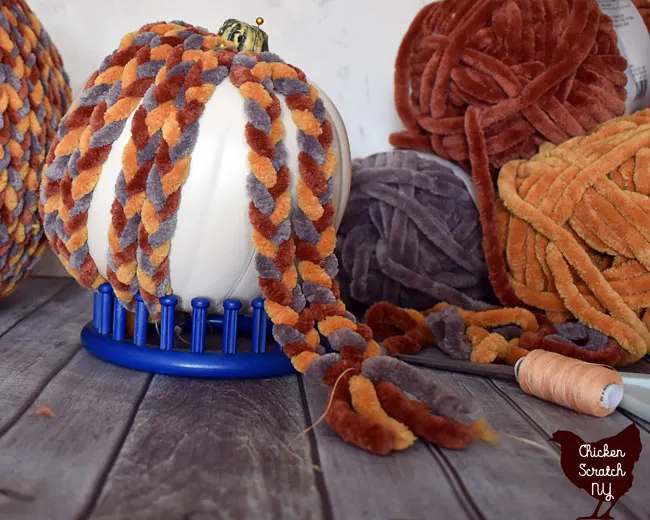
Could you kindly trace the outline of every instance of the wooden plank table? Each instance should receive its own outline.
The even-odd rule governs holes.
[[[635,485],[613,511],[615,519],[648,519],[647,483],[650,479],[650,425],[620,411],[602,420],[584,416],[524,394],[514,383],[430,370],[429,375],[480,401],[490,422],[503,436],[498,445],[475,444],[462,452],[446,450],[419,441],[408,451],[387,457],[373,456],[344,443],[323,423],[308,434],[295,438],[322,414],[327,396],[325,389],[295,376],[273,379],[238,381],[192,380],[147,374],[114,367],[89,355],[79,344],[80,328],[91,318],[92,296],[70,280],[32,277],[24,281],[14,295],[0,302],[0,520],[143,519],[199,520],[218,519],[363,519],[410,520],[435,518],[454,519],[572,519],[589,514],[596,505],[592,498],[569,483],[559,467],[559,447],[547,439],[556,429],[569,429],[589,442],[614,434],[636,420],[646,448],[635,468]],[[54,417],[44,417],[34,412],[43,405],[52,410]],[[650,373],[650,362],[642,361],[633,370]]]

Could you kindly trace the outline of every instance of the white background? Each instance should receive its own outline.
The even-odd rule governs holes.
[[[399,44],[410,23],[421,7],[431,2],[426,0],[157,0],[28,0],[29,5],[42,22],[61,54],[75,95],[88,77],[99,65],[103,58],[114,50],[123,36],[149,22],[181,20],[216,32],[224,20],[232,17],[252,24],[259,15],[266,20],[262,27],[269,35],[270,49],[287,61],[301,68],[309,78],[327,93],[340,111],[348,132],[353,158],[389,150],[388,135],[402,127],[396,114],[393,101],[393,79],[394,61]],[[38,265],[35,271],[43,274],[62,273],[57,262],[49,253]]]

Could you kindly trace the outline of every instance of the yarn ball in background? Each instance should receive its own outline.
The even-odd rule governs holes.
[[[493,289],[504,305],[523,306],[510,284],[498,241],[494,183],[499,169],[510,160],[531,158],[543,142],[560,143],[572,137],[586,134],[599,124],[624,113],[626,97],[626,61],[619,51],[616,32],[611,19],[602,13],[597,0],[546,0],[532,4],[529,0],[485,0],[445,0],[423,7],[405,34],[396,59],[395,82],[395,105],[406,130],[390,137],[395,147],[429,150],[458,163],[470,171],[477,187],[480,216],[484,237],[484,250]]]
[[[391,140],[395,146],[430,150],[470,168],[470,158],[464,121],[471,112],[484,136],[491,167],[495,172],[509,160],[531,157],[543,141],[559,143],[573,136],[585,134],[598,124],[625,112],[626,61],[618,50],[616,31],[609,17],[601,13],[597,0],[547,0],[535,3],[533,9],[529,0],[485,0],[444,0],[424,7],[412,22],[400,46],[396,62],[395,81],[396,107],[407,132],[392,135]]]
[[[647,354],[650,341],[650,197],[650,108],[631,115],[613,119],[586,136],[577,137],[556,146],[546,143],[530,161],[512,161],[501,170],[498,180],[499,198],[498,210],[500,254],[505,260],[509,280],[517,295],[527,304],[543,310],[557,324],[575,316],[583,323],[614,338],[623,349],[618,365],[636,361]]]
[[[38,193],[43,163],[61,117],[71,100],[69,83],[60,55],[36,16],[23,0],[4,0],[0,5],[0,52],[2,64],[0,70],[0,297],[10,294],[33,267],[47,245],[38,211]]]
[[[478,211],[463,181],[445,166],[414,151],[393,151],[354,160],[350,198],[337,238],[337,251],[340,263],[339,280],[346,305],[358,315],[375,302],[384,301],[400,306],[423,310],[443,300],[467,308],[479,308],[486,305],[478,302],[494,300],[487,276],[487,268],[483,257],[481,232]]]

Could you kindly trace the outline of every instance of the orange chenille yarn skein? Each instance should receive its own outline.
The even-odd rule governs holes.
[[[498,181],[500,199],[497,208],[499,254],[506,265],[505,274],[516,295],[527,304],[543,310],[555,324],[575,317],[588,326],[614,338],[625,351],[618,365],[633,362],[647,354],[650,343],[650,150],[650,108],[633,114],[611,120],[589,135],[574,138],[557,146],[549,144],[542,146],[539,153],[529,161],[512,161],[501,170]]]
[[[391,136],[391,142],[395,147],[431,150],[442,157],[455,161],[471,172],[477,186],[479,207],[485,241],[484,248],[493,287],[502,304],[513,306],[524,305],[508,282],[503,258],[496,240],[496,221],[494,181],[500,168],[510,160],[531,158],[543,142],[560,143],[574,136],[586,134],[599,124],[624,113],[626,96],[626,61],[619,51],[616,32],[610,18],[602,13],[596,0],[484,0],[445,0],[424,7],[412,22],[399,48],[395,73],[395,99],[397,110],[406,130]]]

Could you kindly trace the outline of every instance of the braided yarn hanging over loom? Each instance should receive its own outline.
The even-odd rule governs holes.
[[[442,301],[470,309],[486,307],[485,303],[494,299],[487,275],[487,267],[483,258],[482,239],[478,211],[464,182],[449,167],[414,151],[392,151],[354,160],[350,200],[338,234],[337,253],[341,266],[339,278],[346,303],[353,312],[360,314],[369,306],[380,301],[420,310],[424,310]]]
[[[109,235],[108,279],[124,307],[131,308],[135,294],[140,292],[154,320],[160,313],[159,297],[172,293],[169,258],[176,216],[207,101],[223,81],[230,81],[242,94],[247,123],[243,130],[249,147],[248,166],[249,213],[260,289],[266,299],[265,308],[274,325],[273,335],[298,371],[331,387],[326,419],[331,427],[345,440],[370,451],[383,454],[408,448],[418,436],[451,448],[463,448],[473,440],[489,434],[476,402],[457,396],[429,380],[416,369],[383,355],[370,330],[345,309],[335,277],[338,271],[335,249],[334,208],[329,181],[337,165],[332,143],[332,127],[316,88],[308,83],[304,73],[268,51],[237,51],[225,38],[181,22],[149,24],[123,38],[119,47],[90,78],[72,109],[65,115],[48,159],[40,197],[47,235],[66,268],[83,286],[95,289],[105,281],[88,250],[88,208],[111,148],[132,116],[115,191]],[[292,201],[279,95],[284,97],[298,130],[299,170],[295,206]],[[333,352],[326,354],[320,338],[325,337]]]
[[[70,102],[71,96],[68,79],[58,52],[36,16],[23,0],[6,0],[0,3],[0,48],[2,64],[0,70],[0,296],[5,296],[14,291],[20,281],[30,272],[47,245],[38,211],[38,191],[45,155],[53,139],[60,119]]]
[[[616,33],[610,18],[602,14],[596,0],[546,0],[532,4],[527,0],[488,0],[478,3],[471,0],[444,0],[424,7],[413,21],[399,49],[395,74],[395,99],[398,112],[407,130],[390,136],[395,147],[431,150],[442,157],[458,163],[471,172],[477,188],[485,255],[493,288],[503,305],[533,310],[540,309],[513,286],[500,238],[499,227],[504,221],[503,212],[498,214],[494,183],[500,168],[512,160],[531,158],[543,142],[561,143],[572,137],[586,134],[601,124],[625,112],[626,61],[618,50]],[[520,339],[530,347],[541,347],[595,362],[624,363],[638,358],[642,351],[635,347],[630,350],[630,337],[619,343],[623,337],[615,329],[597,328],[611,338],[600,350],[572,349],[556,341],[558,329],[549,322],[568,317],[565,309],[554,313],[531,315],[535,322]],[[584,324],[595,326],[598,321],[575,315]],[[542,241],[526,242],[526,248],[542,247]],[[514,267],[532,277],[525,264]],[[555,282],[549,272],[544,272],[551,287]],[[509,251],[524,245],[511,242]],[[587,183],[579,189],[587,190]],[[535,190],[535,197],[543,196]]]

